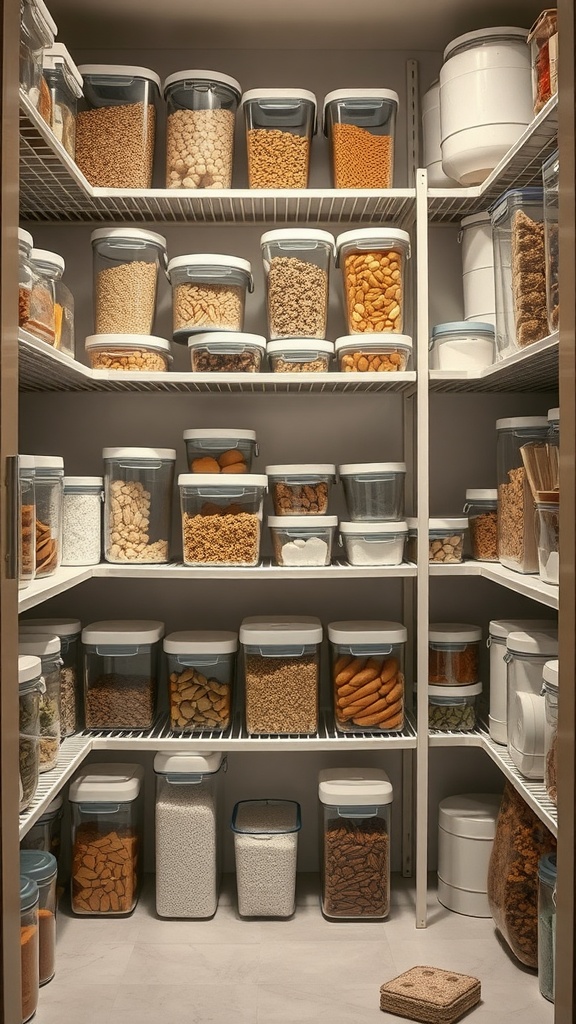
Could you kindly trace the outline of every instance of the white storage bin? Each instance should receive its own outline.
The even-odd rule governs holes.
[[[268,525],[271,532],[274,563],[281,566],[328,566],[331,561],[333,541],[338,522],[337,516],[298,516],[294,517],[280,516],[268,516]]]
[[[396,521],[402,518],[404,507],[404,484],[406,472],[406,463],[388,463],[347,464],[338,467],[338,474],[342,482],[349,516],[352,521]]]
[[[494,348],[495,328],[489,323],[462,321],[440,324],[433,327],[430,345],[431,355],[431,368],[446,371],[463,371],[476,374],[494,363]]]
[[[169,261],[167,270],[172,288],[173,318],[173,335],[175,341],[186,342],[192,334],[205,332],[242,332],[244,325],[246,291],[252,292],[254,287],[250,261],[234,256],[208,253],[178,256]]]
[[[427,170],[429,187],[451,189],[457,187],[457,182],[445,173],[442,166],[441,145],[440,100],[440,82],[436,80],[424,95],[421,102],[422,120],[423,154],[423,163]]]
[[[192,371],[202,373],[212,372],[235,373],[256,373],[260,372],[266,349],[266,340],[263,336],[239,332],[224,332],[214,331],[209,333],[196,334],[188,339],[188,344]]]
[[[235,428],[192,428],[184,431],[183,436],[186,448],[186,459],[190,473],[238,474],[251,472],[253,458],[258,456],[259,452],[255,431]]]
[[[553,624],[550,620],[492,620],[489,625],[489,637],[487,642],[490,652],[490,701],[489,730],[491,738],[496,742],[503,745],[507,745],[507,676],[506,643],[508,636],[512,633],[521,632],[532,633],[550,628]]]
[[[483,212],[464,217],[460,224],[461,232],[464,309],[464,320],[496,325],[496,304],[494,266],[494,252],[492,234],[491,216],[489,212]]]
[[[547,628],[540,631],[528,632],[513,632],[508,635],[506,643],[507,651],[505,658],[507,665],[507,718],[508,752],[519,771],[527,778],[544,779],[545,701],[541,693],[543,668],[546,662],[558,656],[558,630]]]
[[[294,913],[298,835],[301,825],[300,805],[293,800],[242,800],[234,806],[231,825],[234,836],[234,843],[239,914],[244,917],[289,917]]]
[[[340,544],[344,547],[347,560],[351,565],[378,566],[383,565],[398,565],[402,564],[405,543],[409,529],[405,522],[384,522],[380,523],[370,522],[340,522]]]
[[[465,794],[446,798],[439,803],[438,834],[438,901],[448,909],[467,916],[490,918],[491,914],[487,896],[488,869],[501,799],[497,794]]]

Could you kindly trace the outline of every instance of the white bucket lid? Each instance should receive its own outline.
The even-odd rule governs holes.
[[[267,476],[263,474],[242,474],[236,473],[222,474],[214,473],[210,474],[192,473],[178,475],[178,486],[197,488],[208,487],[225,491],[231,489],[235,491],[239,488],[266,488],[268,483]]]
[[[560,411],[559,406],[555,408],[549,409],[547,414],[547,418],[549,422],[559,422],[560,418]]]
[[[439,685],[428,685],[428,695],[431,696],[451,698],[458,697],[468,697],[478,695],[482,693],[482,683],[478,682],[470,685],[457,685],[453,686]]]
[[[97,241],[111,239],[118,239],[133,240],[151,243],[160,247],[165,250],[167,245],[166,238],[160,234],[151,231],[138,228],[133,228],[128,225],[123,227],[107,228],[97,229],[91,233],[90,239],[92,244]]]
[[[266,349],[266,338],[255,334],[250,333],[225,331],[215,331],[198,333],[188,338],[188,347],[208,347],[216,345],[229,346],[231,345],[244,348],[250,347],[254,348]]]
[[[71,487],[83,487],[90,488],[103,487],[103,478],[95,476],[65,476],[63,480],[64,488]]]
[[[337,338],[335,342],[335,349],[337,353],[349,349],[355,351],[372,350],[379,350],[384,351],[390,349],[403,348],[411,351],[413,347],[413,340],[410,336],[393,333],[383,333],[376,337],[371,337],[363,335],[350,335]]]
[[[110,447],[103,449],[102,454],[103,460],[119,459],[129,458],[147,460],[165,460],[176,461],[176,453],[175,449],[159,448],[135,447]]]
[[[18,635],[18,649],[20,654],[27,655],[32,655],[41,658],[50,655],[59,654],[61,649],[61,644],[60,637],[53,634],[49,635],[45,633],[31,633],[27,631]]]
[[[439,826],[452,835],[479,840],[493,840],[495,836],[496,826],[502,795],[482,793],[480,794],[463,794],[448,797],[439,802]]]
[[[323,635],[322,625],[319,619],[313,616],[302,616],[298,618],[287,615],[252,617],[245,618],[241,623],[239,635],[241,644],[252,646],[256,645],[284,647],[305,644],[317,644],[321,643]]]
[[[486,224],[491,222],[491,214],[488,212],[482,212],[480,213],[475,213],[463,218],[460,222],[460,227],[464,229],[481,224]]]
[[[18,228],[18,240],[31,248],[33,247],[33,237],[29,232],[22,228]]]
[[[36,680],[41,674],[41,660],[36,656],[18,655],[18,679],[19,685]]]
[[[496,420],[496,430],[534,428],[548,428],[548,419],[544,416],[528,416],[526,417],[520,417],[504,418]]]
[[[34,455],[35,470],[41,469],[64,470],[64,462],[63,457],[47,455]]]
[[[172,258],[168,263],[167,270],[169,275],[172,270],[184,267],[204,267],[208,265],[222,268],[239,270],[251,277],[251,263],[247,260],[238,256],[208,253],[196,254],[183,255]]]
[[[84,79],[90,76],[118,76],[130,78],[141,78],[155,83],[160,91],[161,85],[161,80],[158,74],[150,69],[138,66],[126,65],[100,64],[86,64],[78,66],[78,70]]]
[[[77,774],[70,784],[69,795],[69,801],[76,803],[105,803],[130,802],[137,798],[144,780],[144,769],[142,765],[126,763],[111,763],[107,764],[91,764]]]
[[[531,632],[513,632],[508,635],[506,643],[507,650],[514,653],[553,657],[558,655],[558,629],[549,628]]]
[[[506,639],[510,633],[521,632],[529,632],[538,631],[553,628],[553,624],[551,620],[492,620],[489,624],[489,632],[491,637],[498,639]]]
[[[207,630],[192,630],[169,633],[163,640],[163,651],[168,654],[215,654],[234,653],[238,648],[238,633],[233,631]]]
[[[475,625],[459,623],[431,623],[429,626],[429,642],[452,643],[468,643],[481,641],[482,637],[482,628]]]
[[[34,470],[35,466],[35,457],[28,455],[22,455],[18,455],[19,463],[19,470]]]
[[[335,477],[336,473],[336,466],[333,464],[285,464],[281,465],[272,465],[265,467],[266,474],[270,476],[308,476],[312,477],[319,476]]]
[[[102,620],[90,624],[82,629],[82,644],[94,645],[149,644],[160,640],[164,634],[165,626],[163,622],[156,620]]]
[[[67,48],[63,43],[54,43],[54,46],[43,49],[43,67],[48,70],[57,68],[59,66],[64,65],[76,88],[74,91],[77,100],[83,95],[83,81],[78,69]]]
[[[509,745],[521,753],[539,758],[544,754],[545,742],[545,698],[539,694],[523,691],[517,691],[512,698],[513,706],[508,722]]]
[[[546,662],[543,668],[542,674],[544,682],[550,687],[558,689],[559,679],[559,662],[557,659]]]
[[[30,257],[33,263],[47,264],[63,273],[65,269],[65,261],[63,257],[54,252],[42,249],[34,248],[30,252]]]
[[[170,354],[170,341],[159,337],[136,334],[97,334],[86,337],[85,346],[86,353],[95,350],[116,348],[125,349],[147,349]]]
[[[446,61],[452,52],[456,49],[469,43],[477,42],[480,44],[485,41],[495,38],[504,37],[514,37],[521,41],[526,42],[529,32],[526,28],[506,26],[504,27],[494,27],[475,30],[461,35],[452,40],[446,47],[443,54],[443,60]]]
[[[337,643],[343,643],[356,645],[386,643],[403,643],[407,641],[407,628],[402,623],[385,620],[345,620],[329,623],[327,628],[330,641]]]
[[[467,489],[465,493],[466,495],[466,501],[496,501],[498,493],[496,488],[492,489]]]
[[[47,633],[52,636],[67,637],[76,635],[80,633],[82,628],[80,619],[64,618],[33,618],[19,620],[19,633],[29,632],[34,633]]]
[[[397,521],[369,522],[358,522],[340,521],[340,533],[347,535],[370,535],[393,534],[404,534],[408,532],[408,527],[407,522]]]
[[[357,768],[343,769],[322,769],[319,773],[318,795],[321,802],[328,805],[346,807],[376,806],[391,803],[393,799],[393,788],[386,772],[380,769]]]
[[[349,464],[338,466],[338,472],[339,476],[350,476],[387,473],[406,473],[406,462],[391,462],[388,463]]]
[[[324,243],[328,245],[333,253],[335,250],[335,237],[329,232],[321,229],[311,228],[285,228],[281,229],[275,229],[265,232],[261,237],[260,242],[261,248],[268,244],[280,243],[286,241],[312,241]]]
[[[219,771],[225,756],[222,752],[199,753],[195,752],[176,752],[162,751],[155,754],[154,762],[154,771],[159,774],[212,774]]]
[[[455,518],[431,518],[429,521],[429,530],[449,530],[460,531],[468,529],[468,518]]]
[[[252,430],[232,428],[194,428],[183,431],[183,440],[213,439],[234,440],[247,440],[256,441],[256,432]]]
[[[398,107],[399,103],[399,96],[395,91],[387,89],[371,88],[352,88],[350,89],[339,89],[331,91],[325,96],[323,104],[323,115],[325,116],[327,106],[331,103],[335,101],[351,99],[386,99],[395,102]]]
[[[319,530],[323,528],[334,527],[338,525],[338,516],[319,516],[315,515],[293,516],[274,516],[270,515],[267,520],[267,525],[272,529],[277,528],[287,532],[294,528],[305,528],[312,531]]]
[[[223,73],[204,69],[194,69],[192,70],[186,70],[171,74],[164,80],[163,87],[164,94],[168,87],[176,83],[189,81],[212,82],[227,85],[238,94],[238,99],[242,94],[242,90],[239,82],[235,79]]]
[[[285,338],[281,340],[269,341],[267,345],[267,351],[269,355],[287,353],[305,353],[309,350],[316,352],[332,355],[335,349],[334,343],[328,341],[311,338]]]

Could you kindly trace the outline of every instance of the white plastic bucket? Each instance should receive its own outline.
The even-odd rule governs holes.
[[[461,235],[464,303],[464,320],[485,322],[496,326],[494,260],[491,219],[489,213],[480,213],[464,218],[461,222]]]
[[[442,167],[441,145],[440,108],[440,85],[437,79],[422,98],[422,125],[423,147],[423,161],[428,173],[428,183],[429,187],[452,188],[458,186],[456,182],[445,174]]]

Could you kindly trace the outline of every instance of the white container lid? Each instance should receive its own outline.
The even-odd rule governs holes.
[[[171,74],[164,80],[163,87],[164,94],[169,86],[176,83],[191,81],[207,81],[227,85],[237,93],[239,99],[242,94],[242,90],[238,81],[231,77],[220,72],[202,69],[194,69],[192,70],[186,70]]]
[[[335,350],[334,343],[328,341],[311,338],[286,338],[281,340],[269,341],[267,345],[267,351],[269,355],[280,354],[287,352],[304,352],[311,350],[332,355]]]
[[[277,528],[287,532],[294,528],[300,529],[304,527],[312,531],[330,527],[336,527],[338,524],[338,516],[315,516],[305,515],[303,516],[268,516],[267,525],[271,528]]]
[[[349,464],[338,466],[338,472],[339,476],[349,476],[366,475],[375,473],[379,474],[386,473],[406,473],[406,462],[392,462],[390,463]]]
[[[136,334],[95,334],[87,337],[85,341],[85,352],[96,350],[116,348],[121,349],[147,349],[170,354],[170,341],[159,337]]]
[[[272,465],[265,467],[266,474],[270,476],[324,476],[335,477],[336,473],[336,466],[333,464],[287,464],[283,465]]]
[[[527,39],[529,31],[523,28],[506,26],[504,27],[494,27],[472,31],[461,35],[452,40],[446,47],[443,54],[443,60],[446,61],[452,52],[456,49],[466,44],[476,42],[480,44],[491,39],[502,37],[513,37],[525,42]]]
[[[22,242],[31,248],[33,247],[33,237],[29,232],[22,228],[18,228],[18,238],[19,242]]]
[[[108,228],[98,229],[92,232],[90,238],[92,245],[95,241],[111,239],[116,239],[133,240],[151,243],[160,247],[165,250],[167,246],[166,238],[160,234],[151,231],[138,228],[133,228],[128,225],[124,227]]]
[[[256,432],[252,430],[232,428],[194,428],[183,431],[183,440],[216,439],[249,440],[256,441]]]
[[[455,623],[431,623],[429,626],[429,642],[465,643],[482,641],[482,628],[471,624]]]
[[[149,644],[160,640],[164,634],[165,626],[163,622],[156,620],[102,620],[90,624],[82,629],[82,644],[94,645]]]
[[[168,263],[167,270],[169,275],[172,270],[184,267],[195,267],[208,265],[230,269],[237,269],[251,276],[251,263],[243,258],[235,256],[218,254],[207,253],[205,254],[196,254],[184,255],[172,258]]]
[[[19,470],[33,470],[35,467],[35,457],[28,455],[18,455],[19,463]]]
[[[248,102],[256,100],[272,100],[276,99],[299,100],[305,101],[312,104],[316,113],[317,106],[317,102],[315,94],[308,90],[297,88],[258,88],[249,90],[243,93],[239,109],[241,109]]]
[[[55,635],[49,635],[45,633],[40,633],[19,632],[18,639],[18,649],[20,654],[27,655],[32,655],[41,658],[46,656],[60,653],[61,647],[60,637]]]
[[[492,620],[489,624],[489,633],[491,637],[498,639],[506,639],[510,633],[519,632],[530,632],[536,630],[548,629],[553,628],[553,624],[551,620]]]
[[[64,488],[69,487],[103,487],[103,478],[95,476],[65,476],[63,480]]]
[[[129,78],[141,78],[147,80],[156,84],[160,91],[161,85],[161,80],[158,74],[152,70],[144,67],[128,65],[98,64],[86,64],[78,66],[78,70],[83,78],[91,76],[117,76]]]
[[[510,745],[522,754],[538,757],[544,755],[545,739],[545,701],[543,696],[531,692],[519,691],[512,696],[513,705],[511,714],[508,720],[508,733]],[[528,769],[534,766],[519,766],[521,771],[523,767]]]
[[[356,351],[371,350],[380,350],[402,348],[412,350],[413,346],[413,340],[410,336],[392,333],[382,333],[377,337],[361,335],[350,335],[337,338],[335,342],[335,349],[337,353],[349,349]]]
[[[356,645],[382,643],[403,643],[407,641],[407,629],[402,623],[385,620],[344,620],[329,623],[327,628],[329,640],[335,643],[343,643]]]
[[[534,428],[548,428],[548,419],[544,416],[528,416],[526,417],[520,417],[504,418],[496,420],[496,430]]]
[[[186,631],[172,632],[163,639],[163,651],[168,654],[215,654],[234,653],[238,648],[238,633],[231,631],[190,630]]]
[[[66,46],[62,43],[55,43],[52,47],[45,48],[43,52],[43,67],[48,70],[55,69],[59,66],[64,65],[72,81],[76,88],[73,90],[78,100],[83,94],[83,82],[82,77]]]
[[[483,794],[463,794],[448,797],[439,802],[439,826],[452,835],[473,839],[486,840],[493,840],[496,832],[496,826],[502,795],[482,793]]]
[[[224,474],[201,474],[187,473],[178,475],[178,486],[197,488],[207,487],[220,489],[224,491],[231,489],[260,487],[265,489],[268,483],[267,476],[263,474],[240,474],[236,473]]]
[[[559,678],[558,674],[559,670],[559,662],[557,659],[546,662],[542,672],[543,679],[550,687],[558,689]]]
[[[80,633],[82,628],[81,621],[77,619],[59,618],[33,618],[19,620],[19,632],[22,633],[28,632],[33,633],[47,633],[52,636],[67,637],[76,635]]]
[[[478,695],[482,693],[482,683],[479,682],[474,684],[450,686],[442,685],[428,685],[428,695],[437,697],[456,698],[468,697]]]
[[[466,489],[466,501],[496,501],[498,493],[496,489]]]
[[[408,532],[408,522],[396,521],[370,522],[358,522],[340,521],[340,533],[350,535],[363,535],[404,534]]]
[[[383,228],[372,228],[356,229],[344,232],[336,237],[337,260],[339,258],[340,252],[345,246],[353,246],[366,243],[373,243],[374,248],[380,245],[386,248],[399,242],[410,251],[410,237],[409,233],[401,229],[381,227]]]
[[[356,88],[344,89],[333,90],[325,96],[323,104],[323,116],[325,120],[327,106],[331,103],[336,101],[352,99],[381,99],[393,101],[399,107],[399,96],[395,91],[387,89],[380,89],[370,88],[366,89]]]
[[[547,414],[547,418],[549,422],[559,422],[560,418],[560,411],[559,407],[555,408],[549,409]]]
[[[58,32],[57,26],[46,5],[43,0],[33,0],[33,5],[46,23],[51,35],[56,36]]]
[[[83,770],[72,780],[69,790],[69,801],[76,803],[104,803],[129,802],[135,800],[138,796],[144,780],[144,769],[142,765],[126,763],[110,763],[108,764],[92,764]]]
[[[417,531],[418,527],[418,517],[406,517],[406,523],[409,531]]]
[[[111,447],[102,449],[102,458],[105,460],[129,458],[147,460],[153,459],[176,461],[176,453],[175,449],[159,448],[133,447]]]
[[[35,469],[49,469],[64,470],[64,462],[63,457],[47,455],[46,456],[40,455],[34,456]]]
[[[531,632],[513,632],[508,635],[506,644],[508,652],[553,657],[558,655],[558,629],[549,628]]]
[[[39,657],[26,655],[18,655],[18,679],[19,685],[36,680],[41,674],[41,662]]]
[[[63,257],[54,252],[42,249],[34,248],[30,252],[30,257],[33,263],[37,263],[46,264],[57,269],[62,273],[65,271],[65,261]]]
[[[228,346],[232,345],[238,347],[249,348],[247,347],[266,349],[266,338],[255,334],[240,332],[220,331],[198,333],[188,338],[188,347],[208,347],[216,345]]]
[[[328,805],[346,807],[376,806],[391,803],[393,799],[393,789],[388,776],[384,770],[367,768],[359,769],[347,769],[335,768],[320,770],[319,775],[318,795],[321,802]]]
[[[481,224],[491,223],[491,214],[488,212],[483,212],[479,213],[475,213],[463,218],[460,223],[461,228],[463,229]]]
[[[154,762],[154,771],[159,774],[212,774],[218,772],[226,755],[220,752],[201,753],[195,752],[174,752],[162,751],[155,754]]]
[[[322,624],[318,618],[313,616],[302,616],[297,618],[289,615],[278,615],[276,616],[253,616],[245,618],[240,625],[239,639],[242,644],[252,646],[256,645],[285,647],[303,644],[318,644],[322,642],[323,634]]]
[[[429,521],[429,530],[451,530],[460,531],[468,529],[468,518],[459,518],[431,518]]]
[[[290,228],[274,229],[266,232],[261,236],[260,241],[261,247],[267,244],[285,241],[313,241],[324,242],[334,249],[335,239],[330,232],[320,229],[303,227],[305,228]]]

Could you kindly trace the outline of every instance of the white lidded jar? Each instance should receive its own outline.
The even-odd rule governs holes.
[[[506,642],[508,637],[511,633],[522,632],[530,633],[549,628],[555,624],[549,620],[492,620],[489,624],[489,637],[487,642],[490,652],[490,696],[489,729],[491,738],[496,742],[503,745],[507,745],[507,677]]]
[[[496,326],[496,304],[494,266],[494,250],[493,246],[491,216],[488,211],[467,216],[460,223],[460,235],[463,278],[464,320],[487,323]]]
[[[63,510],[62,566],[78,566],[99,564],[101,556],[103,488],[103,477],[64,477]]]
[[[466,916],[487,918],[491,916],[487,895],[488,870],[501,798],[495,794],[463,794],[445,798],[439,805],[438,830],[438,901],[448,909]]]
[[[542,780],[544,776],[545,701],[541,693],[543,668],[546,662],[558,656],[558,630],[550,628],[539,631],[510,633],[507,639],[507,652],[505,657],[507,665],[507,719],[508,753],[521,774],[528,778]]]
[[[463,185],[476,185],[482,182],[519,138],[533,117],[530,52],[526,44],[528,31],[522,28],[505,26],[478,30],[457,37],[445,48],[443,65],[440,72],[440,103],[442,162],[444,172]]]
[[[494,360],[494,345],[495,329],[491,323],[460,321],[440,324],[433,327],[430,347],[432,368],[447,371],[462,371],[470,373],[477,373],[490,366]]]
[[[444,188],[448,189],[457,187],[457,182],[445,173],[442,166],[441,145],[440,102],[440,82],[436,79],[424,95],[421,102],[422,118],[423,153],[423,162],[428,174],[428,186],[434,188]]]
[[[243,917],[290,917],[295,911],[295,896],[298,835],[301,825],[301,809],[297,802],[289,800],[266,799],[240,801],[235,805],[232,816],[231,827],[234,834],[234,843],[239,914]]]

